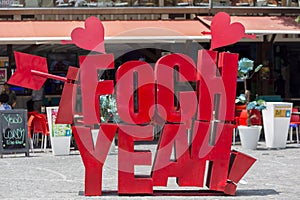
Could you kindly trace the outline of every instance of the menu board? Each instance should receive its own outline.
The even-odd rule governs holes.
[[[27,157],[29,154],[29,149],[27,123],[27,111],[23,109],[16,109],[14,110],[1,110],[0,113],[0,139],[1,143],[0,148],[0,155],[7,153],[20,153],[24,152]]]

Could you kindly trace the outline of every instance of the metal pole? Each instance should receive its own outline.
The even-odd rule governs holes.
[[[213,7],[213,0],[209,0],[209,9],[212,9]]]
[[[35,70],[31,70],[31,73],[35,74],[35,75],[44,77],[49,78],[50,78],[64,82],[67,82],[67,78],[65,77],[63,77],[55,75],[40,71]]]

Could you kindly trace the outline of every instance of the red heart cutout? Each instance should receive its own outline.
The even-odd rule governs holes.
[[[90,17],[86,19],[85,24],[85,28],[76,28],[73,30],[71,34],[72,42],[79,47],[85,49],[98,52],[105,53],[104,40],[104,27],[101,21],[96,17]]]
[[[245,36],[245,28],[241,23],[237,22],[230,24],[231,20],[230,21],[230,17],[227,13],[223,12],[220,12],[216,14],[212,20],[211,27],[211,33],[212,37],[211,42],[211,50],[214,49],[236,43],[237,42],[243,37]]]

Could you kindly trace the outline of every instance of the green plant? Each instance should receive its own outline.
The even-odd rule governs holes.
[[[104,96],[100,96],[100,100],[101,108],[100,112],[101,114],[101,122],[111,122],[116,123],[120,122],[120,118],[117,111],[116,100],[114,95],[102,95]]]
[[[262,64],[258,65],[254,70],[254,61],[251,60],[247,58],[243,58],[239,60],[238,65],[238,76],[242,81],[243,79],[245,93],[237,97],[235,102],[237,103],[241,103],[246,104],[247,114],[248,114],[247,123],[248,126],[251,126],[251,119],[256,116],[251,115],[251,110],[253,109],[260,110],[260,111],[266,108],[265,106],[265,102],[264,100],[250,101],[250,92],[247,88],[247,80],[252,78],[255,73],[259,71],[262,67],[263,66]]]
[[[295,22],[300,23],[300,15],[296,17],[298,18],[295,19]]]

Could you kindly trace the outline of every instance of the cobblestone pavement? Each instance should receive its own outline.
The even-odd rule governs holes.
[[[48,152],[35,152],[30,154],[30,157],[25,157],[24,154],[4,155],[0,162],[0,199],[141,199],[141,196],[118,196],[114,193],[105,195],[100,197],[83,197],[84,183],[84,167],[78,151],[73,150],[69,156],[53,156],[48,149]],[[265,148],[263,141],[259,146],[257,150],[243,150],[238,144],[232,148],[257,158],[257,161],[238,185],[236,196],[232,197],[228,196],[145,196],[142,199],[158,199],[162,200],[173,199],[286,199],[296,199],[300,198],[300,146],[296,144],[290,144],[284,149],[272,150]],[[109,155],[104,166],[103,183],[103,190],[109,191],[113,190],[117,191],[117,154]],[[146,148],[155,149],[155,145],[150,145]],[[170,187],[175,187],[171,178]]]

